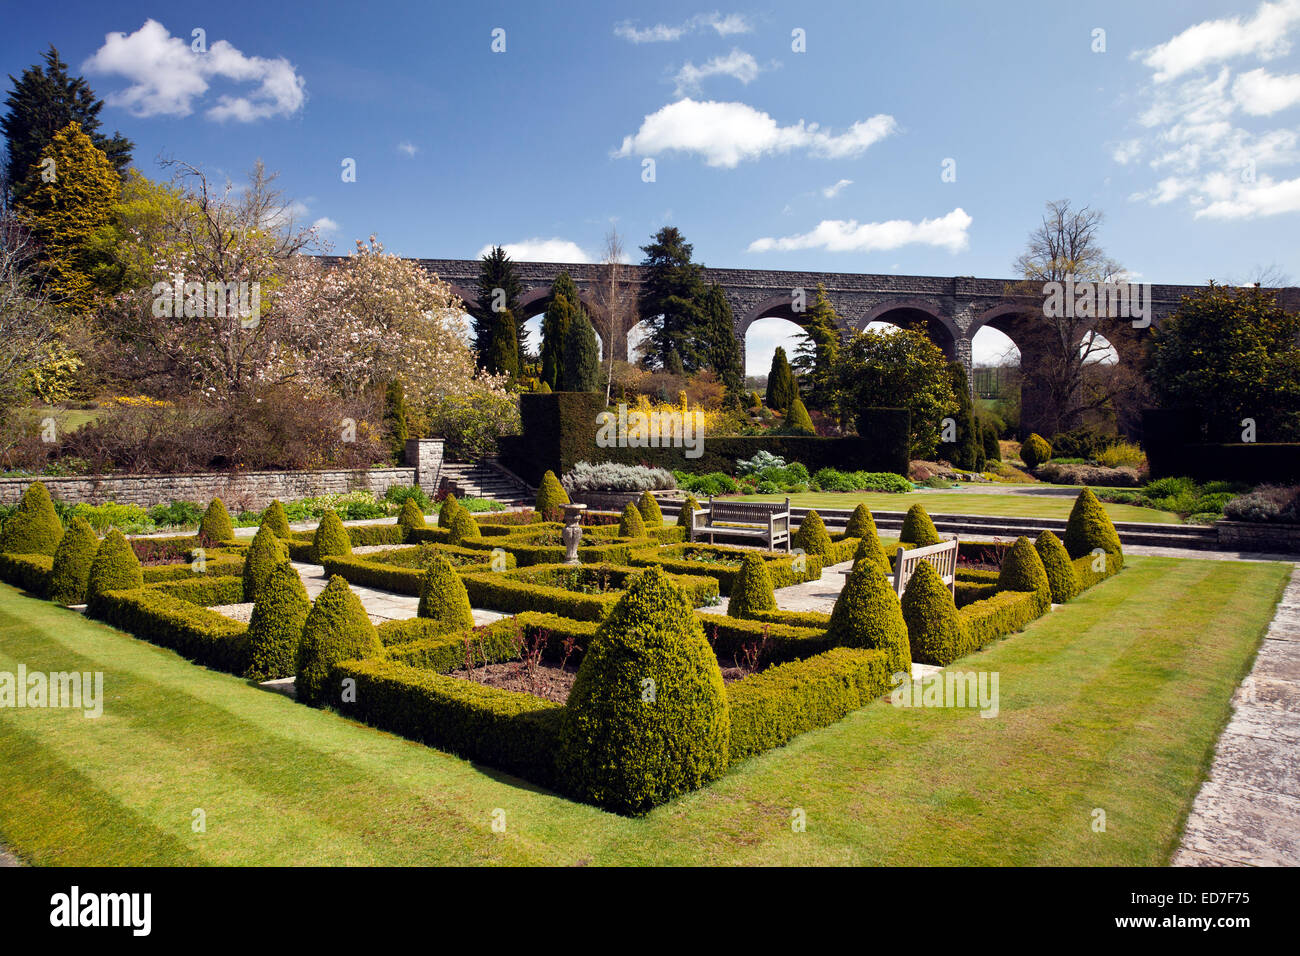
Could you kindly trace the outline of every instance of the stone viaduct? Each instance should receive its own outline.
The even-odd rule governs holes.
[[[746,333],[754,322],[775,316],[801,325],[805,316],[793,309],[795,290],[804,290],[810,304],[818,282],[824,285],[846,333],[863,329],[874,321],[923,330],[951,359],[963,362],[970,378],[972,341],[981,328],[991,327],[1004,333],[1020,348],[1022,376],[1022,430],[1054,434],[1060,424],[1045,415],[1050,404],[1032,373],[1052,346],[1044,326],[1057,327],[1043,318],[1043,295],[1017,294],[1017,280],[967,277],[944,277],[715,268],[703,269],[704,282],[721,284],[731,307],[743,363]],[[592,291],[606,267],[598,264],[515,262],[515,270],[524,288],[520,303],[524,320],[546,311],[552,282],[561,271],[569,272],[587,309],[599,317],[600,306]],[[1113,345],[1121,363],[1144,368],[1152,329],[1177,307],[1181,297],[1196,290],[1196,286],[1151,285],[1151,328],[1135,329],[1127,318],[1098,320],[1090,324]],[[479,260],[418,259],[421,265],[451,285],[472,314],[483,314],[489,304],[478,299]],[[625,265],[622,277],[634,287],[639,283],[640,265]],[[627,340],[611,343],[616,358],[627,358]],[[1293,299],[1300,290],[1290,289],[1287,297]]]

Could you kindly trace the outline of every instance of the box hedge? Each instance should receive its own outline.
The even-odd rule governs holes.
[[[334,706],[349,717],[471,760],[480,761],[545,786],[555,786],[555,755],[559,747],[559,729],[563,708],[533,695],[498,689],[389,660],[371,659],[340,662],[333,667],[330,685],[337,686],[345,679],[355,680],[356,694]]]
[[[744,558],[731,590],[728,612],[730,616],[741,618],[749,618],[754,616],[753,612],[771,610],[776,608],[773,583],[765,561],[756,554],[747,554]]]
[[[543,521],[560,521],[563,514],[563,506],[570,503],[570,498],[552,470],[547,470],[541,479],[535,499],[535,511],[541,516]]]
[[[867,563],[859,563],[847,574],[845,585],[834,605],[826,636],[831,645],[882,650],[886,653],[892,673],[902,671],[909,672],[912,659],[907,628],[898,599],[889,581],[877,566]]]
[[[403,530],[403,539],[407,540],[410,536],[410,532],[416,529],[425,529],[427,525],[424,514],[416,503],[413,497],[406,497],[397,521],[398,526]]]
[[[869,537],[878,537],[878,530],[871,511],[865,503],[858,503],[847,522],[845,532],[846,536],[862,538]]]
[[[320,706],[326,703],[338,705],[342,695],[335,692],[340,685],[330,682],[334,665],[342,662],[377,657],[382,654],[382,646],[364,607],[343,578],[336,576],[331,578],[314,603],[305,623],[296,661],[296,687],[298,700],[313,706]]]
[[[288,538],[291,533],[286,513],[280,501],[275,498],[263,512],[258,529],[267,528],[275,535],[280,538]]]
[[[234,531],[230,516],[222,500],[218,497],[212,499],[201,520],[199,530],[199,537],[209,543],[225,542],[234,539]]]
[[[247,625],[153,587],[104,592],[96,598],[97,616],[107,623],[148,642],[174,650],[194,662],[237,675],[243,675],[248,667]]]
[[[642,494],[637,503],[637,507],[640,512],[645,528],[662,528],[664,523],[663,515],[656,498],[650,491],[646,490]]]
[[[45,596],[48,591],[54,558],[44,554],[23,554],[0,552],[0,580],[22,589],[36,596]]]
[[[673,545],[632,551],[625,563],[637,566],[659,565],[672,574],[690,574],[710,576],[717,580],[721,595],[730,596],[740,569],[733,563],[717,563],[743,561],[747,554],[759,554],[765,564],[774,589],[778,589],[820,578],[824,565],[822,557],[817,555],[788,555],[783,552],[756,552],[750,549],[720,545]],[[610,563],[619,563],[615,558]]]
[[[792,538],[793,545],[809,555],[827,556],[831,551],[831,540],[824,523],[816,510],[810,510],[806,514]]]
[[[352,546],[348,533],[337,513],[332,510],[326,510],[312,536],[310,555],[310,563],[320,564],[322,559],[327,556],[351,554]]]
[[[435,555],[425,572],[422,580],[417,616],[435,623],[446,632],[465,630],[474,627],[473,614],[468,596],[462,580],[446,559],[440,555]]]
[[[907,626],[912,661],[927,664],[945,665],[963,656],[973,649],[963,620],[954,602],[953,596],[930,562],[922,561],[917,565],[907,583],[901,601],[901,610]]]
[[[244,674],[247,678],[262,681],[289,677],[295,675],[298,650],[311,605],[299,574],[287,559],[273,567],[258,591],[248,626],[248,666]]]
[[[88,616],[101,617],[100,596],[112,591],[138,589],[144,585],[139,560],[125,537],[116,529],[111,529],[100,543],[88,573],[86,593]]]
[[[245,594],[248,600],[256,602],[260,588],[275,567],[289,559],[288,549],[283,542],[270,527],[261,527],[254,537],[243,564],[242,573]]]
[[[448,493],[440,504],[437,521],[437,526],[441,529],[450,531],[451,525],[456,513],[461,510],[459,503],[454,494]]]
[[[64,532],[63,526],[56,512],[45,485],[39,481],[33,481],[24,491],[17,508],[9,517],[0,534],[0,552],[19,554],[43,554],[53,557]]]
[[[907,542],[913,549],[941,543],[942,540],[935,527],[931,518],[921,504],[917,503],[912,505],[906,513],[899,537],[900,542]]]
[[[661,569],[652,568],[639,575],[596,634],[580,666],[563,713],[559,757],[563,787],[579,798],[618,812],[639,813],[718,778],[728,765],[729,720],[727,698],[719,666],[684,591]]]
[[[1070,562],[1069,556],[1061,541],[1052,531],[1045,529],[1040,533],[1035,542],[1035,548],[1041,560],[1048,580],[1053,603],[1065,603],[1072,599],[1079,591],[1079,581]]]
[[[88,522],[80,516],[74,516],[54,553],[46,597],[58,604],[71,605],[84,603],[90,568],[99,545],[98,539]]]
[[[889,691],[892,684],[888,656],[884,651],[841,648],[835,648],[809,658],[773,666],[728,685],[727,690],[731,720],[730,759],[734,763],[785,744],[800,734],[832,724]]]
[[[1085,487],[1077,497],[1070,513],[1063,541],[1064,547],[1072,559],[1078,559],[1090,554],[1094,549],[1099,548],[1104,552],[1116,555],[1122,567],[1122,547],[1117,533],[1109,517],[1091,489]]]

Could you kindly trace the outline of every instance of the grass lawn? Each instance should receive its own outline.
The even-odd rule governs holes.
[[[59,422],[63,431],[72,432],[84,425],[95,421],[103,413],[103,409],[65,409],[48,406],[41,406],[37,408],[38,414],[54,416]]]
[[[1228,716],[1231,691],[1248,670],[1289,572],[1289,565],[1133,557],[1123,572],[1018,634],[955,666],[1000,674],[1000,715],[983,720],[976,710],[900,709],[881,701],[734,769],[712,786],[632,820],[570,802],[511,777],[292,702],[0,585],[0,670],[103,670],[105,713],[95,721],[70,711],[0,708],[0,841],[28,862],[40,864],[445,864],[460,863],[643,864],[1165,864]],[[806,811],[807,832],[791,832],[792,809]],[[1105,834],[1090,829],[1094,807],[1108,814]],[[491,814],[499,807],[506,815],[506,833],[492,833]],[[206,833],[191,832],[192,810],[206,812]]]
[[[789,496],[794,507],[805,507],[851,509],[864,502],[874,511],[905,511],[918,502],[931,514],[962,514],[1067,519],[1074,502],[1075,495],[1003,494],[957,490],[953,491],[927,491],[898,494],[866,492],[835,493],[831,492],[811,492]],[[1102,502],[1103,506],[1113,521],[1120,521],[1180,524],[1178,514],[1137,506]],[[741,495],[733,500],[750,501],[784,501],[786,495]]]

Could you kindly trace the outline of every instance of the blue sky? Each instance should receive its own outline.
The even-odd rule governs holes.
[[[944,4],[778,3],[716,7],[694,3],[228,3],[5,3],[0,72],[18,74],[52,42],[109,102],[101,118],[136,142],[136,165],[155,176],[158,155],[171,155],[237,179],[259,157],[280,173],[283,189],[340,253],[374,232],[392,253],[429,257],[474,257],[489,243],[504,243],[520,258],[596,257],[612,222],[632,255],[661,224],[678,225],[706,265],[1006,277],[1047,199],[1067,198],[1105,211],[1104,245],[1139,280],[1178,283],[1244,279],[1268,265],[1300,283],[1300,1]],[[755,325],[750,368],[765,367],[781,328]],[[340,177],[344,158],[356,160],[356,182]],[[195,29],[203,30],[207,53],[191,51]],[[654,160],[654,182],[643,181],[643,160]],[[504,53],[491,49],[496,29],[504,30]]]

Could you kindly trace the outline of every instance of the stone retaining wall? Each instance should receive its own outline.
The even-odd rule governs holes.
[[[214,497],[220,497],[231,511],[263,509],[273,498],[283,501],[325,494],[339,494],[357,490],[368,490],[382,496],[389,487],[415,484],[416,469],[411,467],[361,470],[282,472],[152,474],[116,476],[42,477],[52,498],[71,503],[101,504],[111,502],[147,507],[178,501],[190,501],[204,505]],[[16,504],[32,479],[24,478],[0,478],[0,504]]]
[[[219,496],[231,511],[263,509],[273,498],[284,502],[301,498],[363,490],[382,496],[389,488],[419,485],[430,497],[437,491],[444,454],[444,442],[440,439],[410,439],[404,449],[408,466],[349,470],[237,472],[212,472],[177,474],[153,474],[47,477],[41,479],[54,499],[70,503],[102,504],[112,502],[148,507],[180,500],[204,504]],[[31,478],[0,478],[0,504],[16,504],[30,482]]]
[[[1218,533],[1218,548],[1225,551],[1274,552],[1300,554],[1300,524],[1242,522],[1221,520],[1213,525]]]

